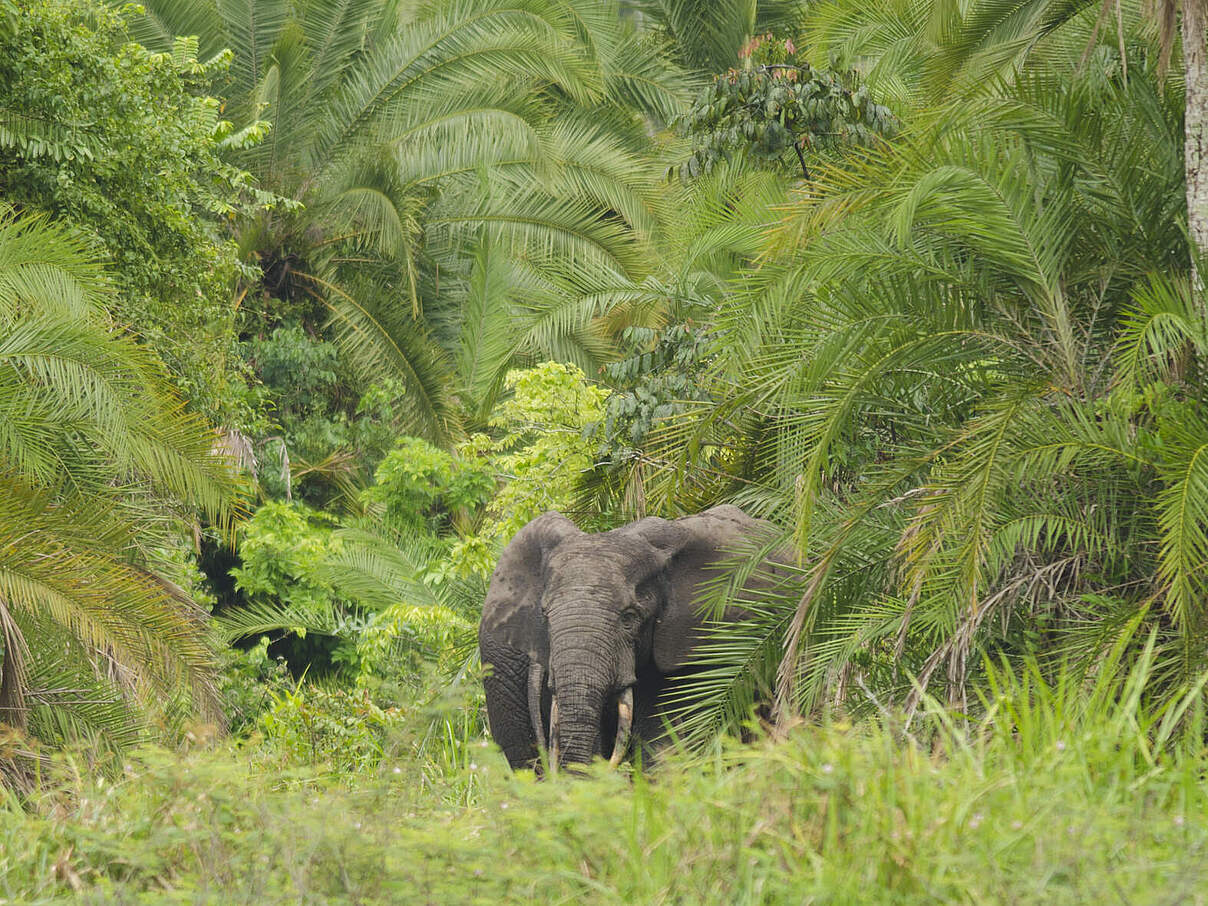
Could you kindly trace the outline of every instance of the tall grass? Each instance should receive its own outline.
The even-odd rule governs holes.
[[[76,773],[70,760],[61,761],[58,779],[36,798],[0,808],[0,898],[29,904],[68,897],[91,903],[507,903],[724,904],[837,903],[1208,903],[1208,800],[1202,683],[1155,704],[1144,695],[1154,658],[1152,641],[1130,656],[1121,646],[1094,676],[1065,671],[1050,679],[1035,665],[991,668],[979,719],[957,717],[927,701],[911,726],[889,715],[874,721],[796,727],[781,743],[721,744],[697,757],[671,756],[654,769],[537,783],[529,773],[512,774],[492,748],[450,723],[424,747],[400,746],[353,784],[316,768],[266,772],[255,752],[232,750],[171,754],[150,749],[131,759],[121,777],[108,780]]]

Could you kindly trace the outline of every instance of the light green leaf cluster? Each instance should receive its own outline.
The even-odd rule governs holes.
[[[241,528],[240,553],[241,565],[231,571],[237,587],[255,605],[279,601],[287,611],[296,613],[300,618],[296,631],[305,634],[308,618],[329,612],[337,597],[334,587],[323,571],[324,563],[340,554],[343,545],[335,533],[336,519],[298,504],[267,502]],[[247,628],[248,635],[274,627]]]
[[[459,459],[419,438],[402,437],[377,467],[373,484],[362,493],[362,500],[371,507],[381,507],[383,524],[396,531],[438,531],[451,525],[464,524],[469,517],[492,493],[495,482],[481,464],[473,460]]]
[[[501,434],[500,439],[489,446],[492,462],[503,478],[500,489],[487,505],[484,535],[501,546],[533,518],[548,510],[567,509],[574,500],[585,473],[594,466],[597,443],[587,430],[603,420],[606,391],[587,382],[584,373],[572,365],[548,362],[531,369],[509,373],[505,384],[514,394],[502,403],[490,422]]]
[[[444,605],[418,606],[395,604],[375,615],[358,639],[357,648],[361,661],[361,681],[370,676],[388,676],[419,672],[425,660],[435,665],[437,670],[447,675],[461,667],[464,659],[459,657],[476,638],[476,624],[463,615]]]

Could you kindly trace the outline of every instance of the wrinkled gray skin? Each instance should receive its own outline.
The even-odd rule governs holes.
[[[602,534],[585,534],[561,514],[549,512],[531,521],[507,546],[492,577],[480,626],[480,653],[487,670],[485,689],[491,733],[514,768],[537,763],[540,747],[556,751],[558,764],[581,764],[613,753],[619,719],[631,689],[634,733],[639,739],[652,740],[661,734],[660,698],[700,637],[702,620],[697,611],[703,582],[718,576],[717,564],[767,541],[771,526],[732,506],[718,506],[702,513],[670,521],[651,517]]]

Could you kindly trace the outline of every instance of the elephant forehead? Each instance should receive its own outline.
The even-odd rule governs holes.
[[[610,537],[606,535],[595,535],[568,541],[559,546],[548,561],[552,579],[572,579],[576,577],[586,579],[623,581],[626,585],[642,581],[657,565],[657,554],[648,546],[623,537]]]

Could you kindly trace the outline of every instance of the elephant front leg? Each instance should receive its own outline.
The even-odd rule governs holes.
[[[657,759],[659,750],[667,747],[671,741],[667,727],[676,723],[670,718],[674,713],[676,705],[672,679],[662,674],[651,664],[639,671],[635,697],[632,748],[644,764],[653,764]]]
[[[488,669],[484,682],[489,726],[491,734],[513,768],[534,766],[538,758],[538,743],[529,706],[530,662],[528,653],[509,648],[483,648],[482,658]]]

